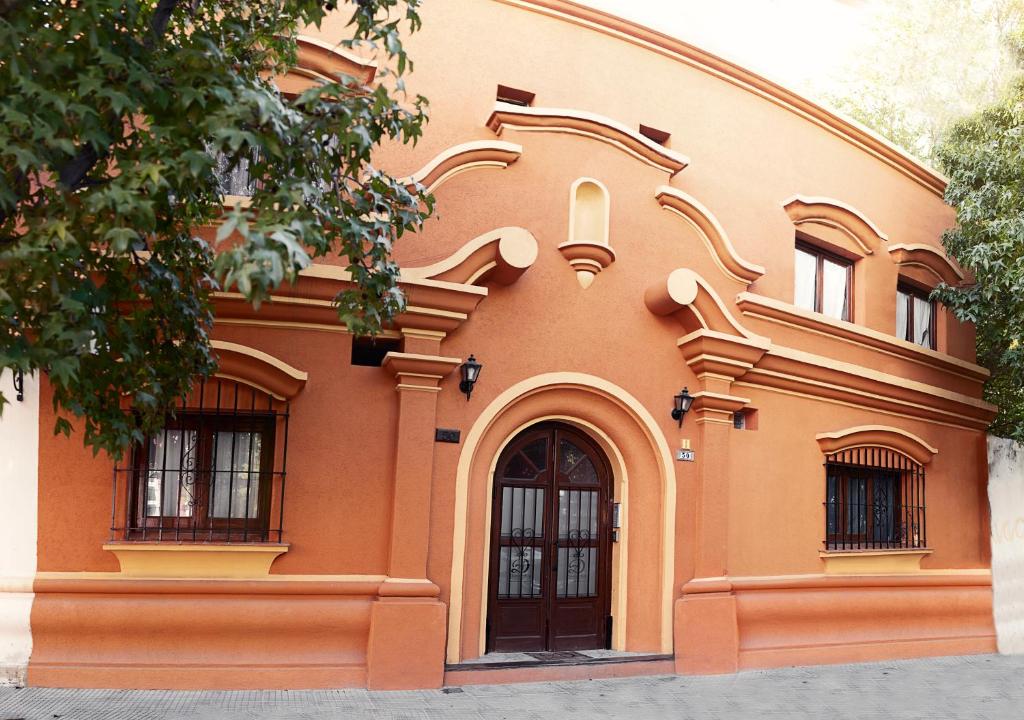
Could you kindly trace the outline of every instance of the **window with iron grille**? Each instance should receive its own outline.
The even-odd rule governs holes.
[[[115,467],[112,539],[133,541],[281,542],[289,407],[266,392],[220,378],[198,384],[192,395],[168,418],[164,428],[133,448],[127,461]]]
[[[874,447],[861,447],[843,450],[826,456],[825,549],[838,550],[925,548],[925,474],[922,466],[904,455],[886,448]]]

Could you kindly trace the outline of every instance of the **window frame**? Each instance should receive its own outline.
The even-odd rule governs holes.
[[[903,546],[898,519],[902,516],[903,503],[900,470],[840,463],[828,463],[826,471],[826,513],[830,512],[827,490],[829,477],[836,477],[838,488],[835,512],[837,525],[842,523],[843,529],[829,534],[826,518],[826,541],[828,546],[853,545],[860,549],[885,549]],[[894,501],[888,512],[891,524],[887,536],[881,539],[875,537],[875,513],[869,510],[874,507],[876,483],[883,475],[892,483]],[[865,528],[863,533],[851,531],[849,527],[850,508],[860,504]],[[850,480],[864,480],[864,503],[852,503],[849,497]]]
[[[823,314],[823,293],[824,263],[825,259],[846,268],[846,318],[832,318],[848,322],[853,322],[854,314],[854,267],[855,261],[834,252],[825,249],[808,241],[798,237],[795,243],[794,250],[798,250],[814,256],[816,261],[815,293],[813,313]],[[794,260],[794,304],[796,300],[795,294],[796,282],[796,265]]]
[[[901,279],[897,285],[897,305],[900,301],[899,293],[903,293],[908,296],[907,301],[906,328],[902,339],[921,347],[937,350],[937,316],[938,302],[929,298],[931,290],[927,290]],[[914,341],[914,297],[925,301],[929,304],[931,313],[930,322],[930,345],[923,345]]]
[[[170,515],[147,516],[145,510],[149,463],[149,449],[152,436],[148,436],[135,449],[129,487],[127,540],[164,540],[163,534],[170,534],[175,541],[183,539],[235,542],[240,535],[243,542],[266,542],[271,532],[270,525],[276,441],[275,413],[250,413],[244,414],[208,413],[198,408],[185,410],[167,419],[163,430],[195,431],[197,435],[195,454],[196,460],[194,487],[196,503],[190,516]],[[259,432],[261,436],[259,483],[256,515],[238,518],[211,516],[210,489],[214,480],[214,435],[218,432]]]

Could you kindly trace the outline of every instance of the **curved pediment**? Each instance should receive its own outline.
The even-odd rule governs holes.
[[[938,450],[919,437],[907,431],[894,427],[879,425],[864,425],[816,435],[816,439],[823,453],[829,454],[857,447],[881,447],[890,449],[902,454],[923,465],[931,461]]]
[[[538,243],[530,232],[520,227],[503,227],[488,232],[469,241],[449,257],[426,267],[402,268],[403,279],[442,281],[461,284],[480,284],[487,279],[505,285],[515,282],[534,262],[538,254]]]
[[[683,155],[664,147],[625,125],[605,116],[580,110],[521,106],[503,102],[497,102],[486,126],[500,136],[506,131],[566,133],[590,138],[609,144],[639,160],[672,176],[688,166],[690,160]]]
[[[219,364],[215,376],[242,383],[266,392],[279,400],[291,400],[303,389],[308,377],[306,373],[265,352],[240,344],[219,340],[212,340],[211,345],[218,355]]]
[[[463,143],[451,147],[441,152],[419,170],[399,180],[402,184],[411,185],[419,183],[425,187],[427,193],[432,192],[445,182],[456,175],[466,171],[484,168],[497,168],[502,169],[515,162],[522,155],[522,147],[514,143],[495,140],[483,140]]]
[[[747,286],[765,274],[763,267],[747,261],[739,256],[717,218],[704,206],[691,196],[675,188],[668,186],[661,186],[656,191],[656,199],[663,208],[681,217],[691,225],[704,241],[718,267],[729,277]]]
[[[888,249],[892,258],[899,266],[921,267],[929,271],[941,281],[954,287],[964,281],[965,276],[962,270],[945,255],[935,248],[922,244],[895,244]]]
[[[297,42],[298,64],[291,72],[322,81],[337,81],[339,75],[346,75],[354,78],[364,85],[373,81],[377,68],[376,64],[352,53],[338,45],[329,43],[317,38],[305,35],[298,35]]]
[[[812,233],[811,226],[818,225],[826,228],[838,230],[855,243],[864,254],[873,254],[874,250],[883,242],[888,241],[888,236],[883,232],[863,213],[850,205],[831,198],[796,195],[783,202],[783,208],[795,225]]]

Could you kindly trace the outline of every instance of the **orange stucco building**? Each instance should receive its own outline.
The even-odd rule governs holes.
[[[423,29],[407,42],[417,67],[410,84],[431,100],[431,122],[417,147],[387,148],[379,164],[425,183],[437,198],[437,216],[396,248],[409,307],[375,343],[346,334],[329,302],[347,280],[338,266],[316,265],[257,312],[228,292],[218,298],[214,335],[221,371],[185,403],[184,412],[121,468],[53,435],[46,383],[31,392],[39,457],[24,473],[39,489],[31,558],[7,581],[0,637],[30,639],[20,661],[32,685],[183,688],[436,687],[442,684],[661,672],[714,673],[786,665],[994,651],[983,438],[994,409],[980,399],[987,372],[974,363],[974,331],[927,301],[927,289],[964,275],[943,253],[940,235],[956,218],[942,199],[944,180],[873,134],[742,68],[676,40],[562,0],[448,0],[425,5]],[[326,42],[345,32],[340,13],[302,43],[300,67],[281,82],[287,90],[334,72],[373,72]],[[614,650],[605,661],[558,665],[471,663],[489,653],[600,650]],[[470,355],[483,366],[469,394],[459,383]]]

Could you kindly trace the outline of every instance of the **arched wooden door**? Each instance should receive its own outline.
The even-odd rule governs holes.
[[[492,514],[487,634],[488,652],[580,650],[608,647],[610,635],[611,485],[608,464],[600,449],[586,436],[564,424],[544,423],[525,430],[508,445],[496,465]]]

